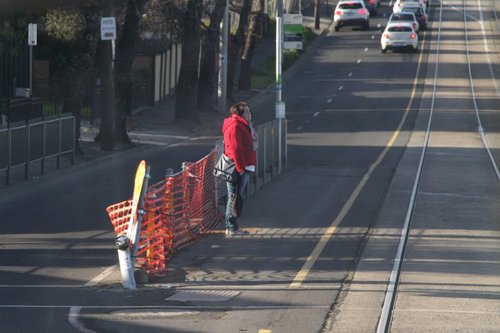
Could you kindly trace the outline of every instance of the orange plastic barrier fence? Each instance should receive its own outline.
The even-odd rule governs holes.
[[[216,189],[216,180],[212,173],[213,167],[217,157],[217,149],[213,151],[198,162],[186,164],[182,172],[168,177],[161,181],[149,187],[145,197],[144,208],[145,212],[141,225],[136,263],[149,274],[164,275],[166,268],[166,260],[172,256],[175,251],[197,240],[222,221],[223,217],[217,206]],[[110,206],[106,208],[112,224],[117,235],[126,231],[131,215],[131,199]]]

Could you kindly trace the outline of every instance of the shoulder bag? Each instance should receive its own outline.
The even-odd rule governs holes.
[[[235,163],[232,159],[228,157],[224,154],[222,154],[217,162],[214,167],[213,175],[218,178],[228,182],[234,183],[238,182],[239,174],[236,169]]]

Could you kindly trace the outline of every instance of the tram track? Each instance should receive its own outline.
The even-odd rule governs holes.
[[[401,277],[404,267],[405,258],[417,201],[426,165],[426,160],[429,154],[429,146],[430,138],[433,132],[433,122],[437,112],[436,103],[440,87],[446,86],[440,79],[441,44],[441,39],[443,35],[443,10],[444,4],[441,0],[439,4],[439,11],[435,57],[435,65],[431,99],[426,128],[417,168],[405,217],[395,257],[392,271],[389,280],[377,329],[377,333],[390,332],[394,311],[396,306]],[[486,135],[487,130],[481,116],[474,76],[474,70],[471,56],[468,13],[466,0],[462,0],[463,24],[463,40],[465,51],[465,62],[470,98],[472,111],[475,117],[477,132],[481,139],[482,147],[487,153],[490,165],[496,176],[495,182],[500,182],[500,174],[498,165],[492,152],[492,147]],[[497,100],[499,97],[498,90],[494,73],[491,69],[491,62],[488,58],[491,76],[490,80],[494,83]],[[486,51],[488,51],[484,28],[480,22]],[[495,19],[497,16],[493,2],[491,2],[491,9]],[[478,0],[477,3],[479,12],[482,18],[482,9]]]

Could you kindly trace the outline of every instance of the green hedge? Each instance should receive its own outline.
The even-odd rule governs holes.
[[[276,68],[276,59],[274,54],[266,59],[263,63],[256,67],[252,72],[252,88],[257,90],[264,89],[275,81]],[[305,27],[303,37],[303,50],[289,49],[283,50],[282,65],[282,72],[284,72],[294,64],[300,57],[311,43],[317,36],[310,28]],[[272,34],[272,31],[268,32]]]

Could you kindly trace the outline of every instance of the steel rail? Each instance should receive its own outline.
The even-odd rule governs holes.
[[[396,254],[383,305],[377,328],[377,333],[387,333],[389,328],[396,294],[396,290],[398,285],[406,248],[412,217],[416,203],[416,196],[420,183],[421,176],[423,171],[425,157],[427,150],[434,111],[434,107],[436,96],[437,78],[438,78],[440,50],[441,35],[442,17],[443,3],[441,0],[440,4],[439,19],[437,39],[436,56],[432,97],[430,109],[424,141],[421,152],[418,166],[413,185],[410,199],[404,221]]]
[[[495,160],[492,154],[484,129],[479,112],[479,109],[477,103],[475,89],[472,72],[471,62],[470,57],[469,38],[467,24],[468,23],[467,18],[466,11],[465,0],[462,1],[463,6],[464,26],[465,39],[466,53],[468,69],[469,80],[471,89],[472,99],[475,113],[478,124],[478,131],[481,137],[482,142],[487,152],[498,180],[500,183],[500,172]],[[479,13],[480,13],[482,17],[482,9],[481,11],[480,1],[478,0]],[[484,37],[485,33],[483,28],[482,32]],[[493,6],[492,10],[495,12],[495,8]],[[490,69],[490,72],[493,76],[493,73]],[[498,96],[498,88],[496,91]],[[487,47],[484,48],[488,51]],[[495,81],[494,77],[491,78]],[[496,12],[495,15],[496,18]]]
[[[407,210],[393,267],[389,281],[387,290],[381,314],[377,328],[377,333],[385,333],[389,331],[394,303],[405,254],[406,246],[411,225],[411,221],[416,202],[416,194],[417,194],[423,169],[426,152],[428,144],[434,110],[439,64],[439,56],[441,33],[443,2],[441,2],[440,6],[436,56],[436,63],[434,75],[434,80],[430,111],[425,137],[415,178],[409,204]],[[500,183],[500,174],[498,166],[492,154],[484,129],[481,119],[473,80],[473,73],[471,64],[465,0],[462,1],[464,20],[464,28],[466,53],[469,81],[474,110],[478,124],[478,129],[483,145],[487,152],[498,180]],[[492,2],[492,9],[496,18],[496,11]],[[493,80],[495,80],[494,73],[490,71]],[[478,5],[480,9],[480,0],[478,0]],[[485,45],[486,52],[488,49],[486,43]]]

